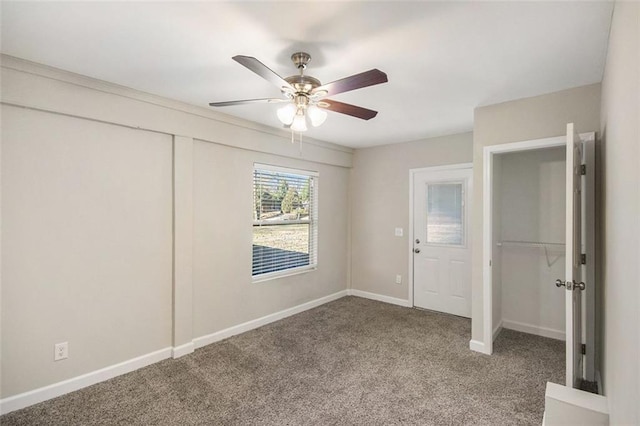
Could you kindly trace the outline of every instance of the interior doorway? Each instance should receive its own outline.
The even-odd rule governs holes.
[[[411,170],[411,235],[410,256],[411,260],[412,306],[446,313],[471,318],[471,234],[470,230],[472,179],[472,169],[470,164],[420,169]]]
[[[483,213],[483,353],[492,354],[493,341],[502,327],[559,339],[566,340],[566,354],[567,386],[575,386],[585,378],[589,381],[594,369],[595,324],[594,235],[594,133],[577,135],[571,122],[567,127],[567,136],[484,147]],[[519,317],[515,320],[508,315]]]
[[[495,154],[493,168],[493,189],[492,226],[493,230],[492,281],[493,292],[492,315],[493,320],[492,337],[494,341],[503,328],[565,341],[565,305],[564,294],[553,284],[556,279],[564,276],[565,262],[565,211],[566,197],[565,184],[566,154],[564,146],[544,148]]]

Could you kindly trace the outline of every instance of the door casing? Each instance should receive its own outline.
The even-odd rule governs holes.
[[[566,146],[566,134],[562,136],[518,142],[486,146],[483,150],[483,181],[482,185],[483,191],[483,233],[482,240],[483,256],[482,260],[483,264],[482,296],[483,304],[482,320],[483,324],[483,341],[470,340],[470,349],[490,355],[493,351],[493,307],[492,301],[493,293],[492,270],[491,262],[493,257],[493,228],[492,224],[493,176],[493,156],[496,154]],[[595,133],[580,133],[580,137],[584,142],[595,141]],[[472,299],[475,297],[472,292]]]

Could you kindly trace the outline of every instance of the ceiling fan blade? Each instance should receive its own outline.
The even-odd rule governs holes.
[[[288,90],[295,91],[293,87],[289,83],[276,73],[254,57],[239,55],[237,55],[231,58],[276,86],[281,90],[285,88]]]
[[[365,120],[373,119],[378,113],[378,112],[361,107],[328,99],[324,99],[318,103],[319,107],[332,111],[348,115]]]
[[[239,100],[235,101],[215,102],[209,103],[209,105],[215,107],[219,107],[239,105],[255,103],[274,103],[289,102],[289,99],[271,98],[266,98],[262,99]]]
[[[312,93],[326,92],[325,96],[329,96],[370,86],[387,82],[387,75],[383,72],[377,69],[373,69],[368,71],[367,71],[325,84],[314,89]]]

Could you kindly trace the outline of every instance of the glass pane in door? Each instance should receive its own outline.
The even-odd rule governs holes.
[[[431,244],[454,245],[464,245],[464,189],[462,181],[453,183],[439,183],[427,184],[427,227],[426,243]]]

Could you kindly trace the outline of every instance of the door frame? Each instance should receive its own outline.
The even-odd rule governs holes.
[[[410,307],[414,307],[414,258],[413,254],[414,228],[414,181],[416,173],[427,172],[438,172],[465,169],[473,170],[473,163],[457,163],[455,164],[409,169],[409,209],[408,256],[409,260],[408,271],[408,303]],[[467,231],[469,234],[473,231],[469,226]],[[467,206],[468,210],[473,206]],[[472,199],[470,197],[470,204],[472,203]],[[468,218],[472,221],[472,217]]]
[[[493,181],[493,155],[498,154],[566,146],[566,134],[561,136],[501,144],[485,146],[483,150],[483,177],[482,181],[483,193],[482,209],[483,213],[482,260],[483,279],[482,284],[483,291],[482,295],[483,311],[483,344],[479,346],[477,341],[471,340],[470,348],[489,355],[493,354],[493,290],[492,273],[493,243],[493,228],[492,224],[493,214],[492,209],[493,195],[492,191]],[[582,141],[595,139],[595,132],[578,134]]]

